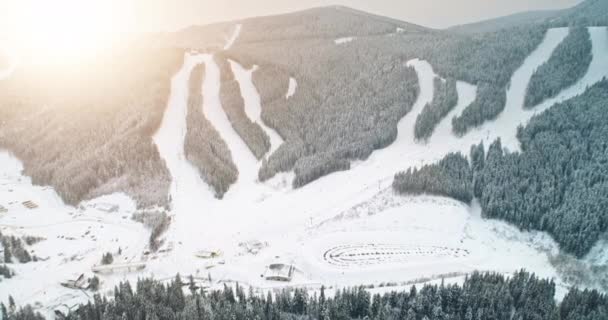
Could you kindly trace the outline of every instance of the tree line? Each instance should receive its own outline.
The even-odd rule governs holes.
[[[327,295],[323,286],[318,292],[311,293],[306,289],[284,289],[275,294],[257,295],[250,288],[248,294],[238,283],[236,287],[226,286],[222,290],[203,292],[192,279],[184,281],[178,276],[168,284],[149,279],[139,279],[134,289],[128,281],[115,286],[113,300],[96,294],[89,303],[80,305],[76,310],[67,315],[65,319],[88,320],[182,319],[186,320],[205,319],[248,319],[331,320],[367,319],[388,320],[396,319],[413,320],[439,320],[443,319],[482,320],[488,319],[507,320],[515,319],[572,320],[599,320],[608,318],[608,297],[595,291],[581,291],[575,288],[571,289],[560,304],[555,303],[555,285],[552,280],[542,279],[524,271],[519,271],[508,277],[494,273],[475,273],[467,277],[462,285],[454,284],[427,284],[419,288],[412,286],[410,290],[394,291],[383,294],[373,294],[363,287],[340,289],[332,296]],[[4,320],[36,320],[44,318],[29,307],[17,309],[13,301],[8,307],[1,305]]]
[[[466,157],[459,153],[451,153],[436,164],[425,165],[421,169],[411,168],[404,172],[396,174],[392,185],[394,190],[401,194],[406,194],[417,195],[426,193],[436,195],[450,197],[469,204],[473,198],[472,171]]]

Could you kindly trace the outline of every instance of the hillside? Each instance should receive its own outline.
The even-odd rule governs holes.
[[[535,11],[523,12],[510,15],[468,24],[454,26],[449,28],[448,31],[459,33],[479,33],[494,32],[519,26],[526,25],[537,24],[559,15],[563,13],[558,10],[546,10],[544,11]]]
[[[522,26],[542,25],[543,24],[554,27],[575,26],[606,26],[608,23],[608,18],[605,13],[608,12],[608,3],[603,0],[586,0],[571,8],[560,10],[538,11],[524,12],[502,17],[487,20],[468,24],[455,26],[448,29],[449,31],[459,33],[470,34],[492,32]]]
[[[103,295],[124,281],[151,277],[168,282],[177,274],[193,275],[192,286],[213,290],[238,284],[257,292],[299,288],[312,295],[325,286],[335,290],[359,285],[382,293],[431,282],[461,283],[480,270],[499,273],[498,283],[523,268],[543,279],[555,279],[545,292],[548,300],[566,298],[571,286],[608,291],[605,203],[608,199],[606,191],[605,95],[608,72],[608,27],[585,23],[580,17],[606,9],[599,1],[590,1],[555,15],[553,24],[526,24],[479,32],[434,30],[341,7],[325,7],[287,14],[189,28],[175,33],[150,35],[123,48],[115,48],[82,65],[57,64],[40,57],[19,62],[0,82],[0,187],[0,238],[3,248],[0,289],[0,302],[12,295],[18,304],[31,304],[46,313],[91,300],[94,288],[69,288],[80,274],[91,280],[96,274]]]

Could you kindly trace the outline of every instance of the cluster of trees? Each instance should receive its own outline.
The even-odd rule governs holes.
[[[13,297],[9,295],[8,307],[3,303],[0,304],[0,313],[1,319],[6,320],[46,320],[39,312],[34,311],[33,307],[30,305],[21,308],[17,308]]]
[[[106,253],[102,255],[101,264],[104,265],[108,265],[112,264],[114,260],[113,255],[109,252]]]
[[[408,169],[407,171],[396,174],[392,185],[394,190],[401,194],[410,194],[414,195],[425,194],[429,194],[450,197],[469,204],[473,198],[472,170],[466,157],[459,153],[450,153],[437,164],[426,165],[420,169]]]
[[[157,251],[161,246],[163,244],[160,238],[163,233],[168,229],[171,222],[171,218],[166,211],[162,210],[154,210],[150,211],[140,211],[133,214],[132,218],[133,220],[141,223],[152,231],[149,238],[149,248],[153,251]]]
[[[205,116],[203,110],[203,104],[202,85],[205,74],[205,64],[200,64],[195,67],[191,74],[189,82],[189,91],[187,121],[187,131],[184,144],[184,150],[187,160],[191,163],[198,169],[202,179],[214,189],[217,198],[222,198],[232,184],[236,183],[238,176],[238,170],[233,161],[231,153],[227,145],[217,131]]]
[[[429,104],[426,105],[421,113],[417,118],[415,124],[415,138],[419,140],[426,140],[431,137],[432,134],[438,124],[458,103],[458,93],[455,79],[450,78],[445,81],[437,77],[434,80],[434,90],[433,101]]]
[[[503,87],[488,83],[482,83],[478,86],[476,99],[463,111],[461,115],[457,116],[452,119],[452,130],[454,134],[461,136],[467,133],[472,128],[480,126],[485,122],[496,119],[505,108],[507,98],[506,95],[506,91]]]
[[[239,285],[207,293],[201,291],[192,279],[185,282],[178,276],[168,284],[149,279],[139,279],[134,289],[127,281],[115,287],[113,300],[95,294],[93,300],[67,315],[66,319],[83,320],[112,319],[237,319],[317,319],[321,320],[338,319],[398,319],[413,320],[436,319],[460,319],[473,320],[494,319],[599,320],[608,317],[608,297],[595,291],[580,291],[572,288],[560,305],[554,301],[555,285],[551,280],[541,279],[524,271],[519,271],[509,278],[493,273],[475,273],[465,279],[463,285],[426,285],[417,290],[414,286],[408,291],[395,291],[383,294],[372,294],[362,287],[338,290],[334,296],[326,296],[324,288],[312,295],[305,289],[282,290],[274,295],[270,293],[266,296],[255,295],[250,289],[248,295]],[[8,309],[2,304],[3,319],[12,320],[40,319],[27,307],[17,312],[13,302]],[[187,288],[190,294],[184,294],[183,288]]]
[[[238,82],[235,78],[228,59],[216,54],[215,59],[221,73],[220,98],[222,106],[232,126],[254,155],[259,161],[270,149],[270,139],[258,123],[252,122],[245,112],[245,103],[241,93],[240,86]]]
[[[159,48],[144,41],[133,41],[128,48],[117,48],[98,55],[95,60],[87,61],[85,65],[74,65],[67,69],[49,64],[35,64],[25,59],[11,78],[0,83],[0,147],[9,150],[23,162],[25,175],[31,176],[34,184],[53,186],[66,203],[76,205],[82,201],[105,194],[124,192],[136,200],[139,207],[168,205],[170,175],[151,138],[159,128],[169,95],[171,78],[183,63],[183,52],[175,49]]]
[[[554,97],[564,89],[574,84],[585,75],[592,61],[592,44],[589,32],[586,27],[572,27],[569,34],[555,50],[549,60],[547,61],[537,69],[530,80],[523,105],[527,108],[533,108],[545,100]]]
[[[350,162],[345,159],[334,157],[329,154],[324,154],[311,157],[312,156],[301,158],[298,162],[294,169],[295,174],[296,176],[293,182],[293,186],[297,188],[305,185],[331,172],[350,170]]]
[[[3,263],[11,263],[15,262],[20,263],[27,263],[31,261],[36,261],[37,259],[34,255],[34,258],[28,251],[23,242],[20,238],[13,236],[7,236],[0,233],[0,243],[2,244],[3,252]]]
[[[4,265],[0,265],[0,276],[2,276],[6,279],[8,279],[12,278],[15,274],[13,270],[6,266],[6,264],[2,264]]]

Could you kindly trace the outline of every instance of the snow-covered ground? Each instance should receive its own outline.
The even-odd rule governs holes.
[[[224,47],[224,50],[227,50],[231,48],[234,44],[238,38],[242,29],[242,24],[239,24],[235,25],[233,32],[229,38],[228,38],[226,43]]]
[[[6,57],[8,65],[7,64],[6,68],[0,69],[0,81],[6,79],[11,76],[17,67],[18,63],[18,59],[7,51],[0,49],[0,56]]]
[[[467,206],[453,200],[437,197],[402,197],[394,195],[390,187],[393,175],[400,170],[437,161],[449,152],[468,152],[472,144],[501,137],[508,147],[516,150],[515,132],[518,125],[528,120],[535,112],[522,112],[523,95],[533,71],[548,58],[567,33],[567,29],[552,29],[538,48],[514,74],[508,96],[507,109],[497,120],[459,139],[451,133],[451,118],[462,111],[475,97],[476,87],[458,82],[459,102],[454,111],[441,122],[427,145],[414,142],[414,123],[425,104],[432,100],[434,72],[431,65],[419,59],[406,63],[415,68],[420,82],[420,94],[412,110],[398,124],[398,137],[393,144],[372,154],[367,160],[354,164],[352,169],[327,176],[297,190],[286,188],[277,189],[256,181],[258,163],[231,126],[221,106],[219,98],[219,70],[211,55],[187,55],[183,67],[172,80],[172,91],[160,130],[155,137],[156,144],[171,173],[172,223],[165,237],[163,252],[148,256],[146,268],[140,272],[102,276],[104,293],[120,280],[149,276],[164,279],[179,273],[206,278],[211,275],[213,285],[236,281],[261,289],[285,286],[342,286],[390,283],[402,284],[445,277],[462,282],[462,275],[477,270],[490,270],[508,273],[524,268],[545,277],[559,277],[546,256],[557,251],[556,243],[544,233],[522,232],[506,223],[482,219],[478,204]],[[61,288],[58,283],[70,275],[89,271],[105,251],[116,252],[121,246],[123,261],[143,260],[149,231],[129,219],[134,206],[122,196],[113,196],[97,201],[121,203],[119,212],[109,214],[88,206],[80,210],[63,205],[51,189],[32,186],[28,179],[22,176],[19,162],[4,153],[0,155],[0,203],[10,210],[0,217],[0,230],[5,234],[43,236],[48,239],[33,246],[36,254],[50,259],[24,265],[10,265],[19,274],[13,279],[0,282],[0,300],[12,293],[18,303],[41,303],[51,309],[69,296],[72,302],[88,298],[81,293]],[[186,127],[187,85],[190,72],[197,63],[206,63],[206,75],[202,88],[204,113],[227,143],[240,172],[239,180],[222,200],[217,200],[182,153]],[[608,35],[605,28],[592,28],[594,59],[588,76],[560,97],[582,93],[585,87],[608,73]],[[292,283],[276,283],[260,277],[268,265],[275,262],[292,263],[298,269]],[[241,85],[249,116],[256,119],[259,98],[250,82],[250,70],[241,70],[233,65]],[[201,250],[220,250],[222,258],[207,260],[194,256]],[[30,198],[40,204],[39,210],[24,210],[20,202]],[[558,297],[564,294],[561,280],[556,278],[559,286]],[[77,257],[69,263],[63,259]]]
[[[344,38],[339,38],[334,40],[334,42],[337,46],[338,45],[346,44],[355,40],[357,38],[355,37],[342,37]]]
[[[286,94],[286,99],[288,99],[292,97],[296,92],[297,86],[297,81],[295,78],[291,77],[290,78],[288,88],[288,90]]]
[[[0,152],[0,205],[9,210],[5,213],[0,213],[0,230],[3,235],[42,237],[46,239],[29,247],[33,255],[37,256],[40,261],[23,264],[9,264],[10,268],[16,271],[16,276],[10,279],[3,279],[0,283],[0,300],[6,303],[9,295],[13,296],[18,303],[39,303],[51,311],[59,305],[71,305],[88,300],[90,293],[60,287],[59,282],[75,279],[81,274],[92,276],[91,267],[100,263],[102,253],[112,252],[117,263],[138,261],[147,244],[149,233],[142,224],[131,220],[131,216],[135,209],[135,204],[125,195],[117,194],[103,197],[83,204],[77,208],[64,205],[52,188],[33,186],[30,179],[21,175],[22,167],[19,161],[6,152]],[[123,278],[120,274],[104,278],[104,288],[111,288],[111,284]],[[108,212],[101,210],[105,204],[115,204],[119,206],[117,212]],[[39,206],[35,209],[27,209],[21,202],[31,201]],[[118,255],[119,248],[123,253]]]

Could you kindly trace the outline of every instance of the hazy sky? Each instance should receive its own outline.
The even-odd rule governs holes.
[[[169,31],[195,24],[200,25],[215,22],[295,11],[312,7],[333,5],[338,4],[431,27],[440,28],[529,10],[554,9],[572,6],[582,0],[331,0],[147,0],[0,0],[0,35],[21,32],[17,29],[29,29],[33,26],[44,33],[46,28],[67,30],[111,28],[115,31]]]
[[[192,24],[231,20],[246,17],[272,14],[293,11],[313,7],[337,4],[349,6],[366,11],[392,17],[426,26],[440,28],[523,11],[545,9],[554,9],[568,7],[578,3],[582,0],[336,0],[332,1],[322,0],[206,0],[144,0],[148,11],[145,24],[154,28],[173,29]]]

